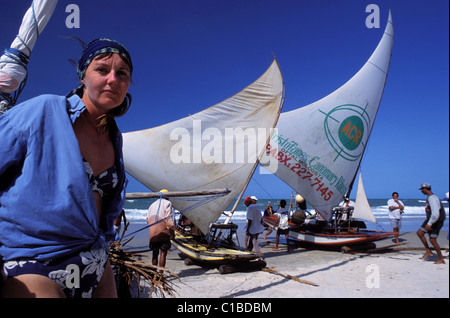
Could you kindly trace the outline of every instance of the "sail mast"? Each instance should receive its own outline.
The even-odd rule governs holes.
[[[204,196],[209,195],[222,195],[229,194],[231,191],[228,189],[211,189],[213,190],[193,191],[178,191],[164,192],[164,196],[173,198],[180,197]],[[126,199],[147,199],[156,198],[160,196],[159,192],[144,193],[142,192],[137,192],[135,193],[126,193]]]
[[[352,180],[349,186],[346,196],[349,198],[355,181],[362,162],[362,158],[363,158],[367,148],[367,144],[366,146],[363,150],[359,163]],[[385,29],[385,33],[386,33],[390,36],[393,37],[393,30],[392,26],[393,24],[391,12],[389,9],[388,23]],[[386,84],[385,80],[383,87],[379,103],[375,113],[374,119],[374,123],[375,122],[379,109],[379,108]],[[390,62],[392,55],[392,46],[391,48],[391,53],[389,56],[388,66]],[[372,132],[373,128],[373,124],[372,126],[369,133],[368,140],[370,140],[370,136]],[[388,68],[385,73],[387,79],[388,73]],[[392,27],[388,29],[389,26],[391,26]],[[388,31],[389,30],[390,33],[387,33]]]

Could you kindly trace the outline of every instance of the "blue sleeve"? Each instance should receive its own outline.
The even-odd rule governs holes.
[[[15,166],[22,163],[25,157],[26,153],[26,142],[23,137],[23,134],[15,129],[15,126],[12,122],[10,114],[11,110],[10,111],[0,116],[0,180],[6,180],[5,175],[11,173]]]

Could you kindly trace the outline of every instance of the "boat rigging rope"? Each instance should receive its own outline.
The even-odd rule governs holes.
[[[16,104],[17,100],[25,86],[27,81],[28,76],[28,72],[27,65],[29,60],[29,56],[28,56],[19,50],[13,48],[9,48],[4,50],[4,56],[8,57],[10,60],[0,62],[3,64],[17,64],[24,68],[25,72],[25,78],[21,82],[15,92],[8,94],[0,91],[1,97],[0,114],[4,113],[11,108]]]

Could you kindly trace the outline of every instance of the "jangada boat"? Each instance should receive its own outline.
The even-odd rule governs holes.
[[[226,231],[235,231],[228,218],[222,225],[215,223],[228,206],[237,198],[234,210],[243,194],[265,150],[268,141],[277,122],[284,99],[284,84],[278,64],[275,59],[264,74],[253,83],[238,93],[222,102],[200,112],[162,126],[140,131],[125,133],[123,139],[124,164],[127,172],[149,188],[155,190],[164,188],[170,191],[192,191],[223,188],[228,188],[231,193],[192,209],[192,202],[176,198],[171,199],[172,205],[191,221],[208,238],[204,240],[195,240],[190,233],[180,230],[172,241],[173,245],[192,261],[216,265],[246,263],[260,258],[261,254],[243,250],[222,235]],[[242,158],[238,158],[239,151],[244,152]]]
[[[350,193],[360,167],[361,160],[365,150],[381,100],[387,77],[393,45],[393,27],[391,13],[389,12],[388,22],[381,40],[366,64],[344,85],[326,97],[307,106],[281,114],[275,131],[267,148],[267,152],[279,161],[277,169],[272,172],[298,193],[315,208],[321,217],[303,224],[290,224],[289,238],[317,245],[341,246],[371,242],[385,238],[392,233],[377,231],[367,231],[364,221],[351,221],[340,225],[337,221],[342,213],[349,213],[352,218],[365,218],[370,221],[375,220],[369,206],[360,180],[361,193],[357,196],[354,212],[335,208],[345,195]],[[267,217],[263,220],[269,227],[276,227],[277,218]]]
[[[238,246],[235,241],[237,225],[232,223],[214,223],[210,225],[210,229],[208,236],[204,236],[200,230],[193,231],[194,226],[191,222],[188,226],[180,223],[175,230],[175,236],[172,240],[172,244],[186,257],[185,264],[188,265],[196,264],[201,266],[214,267],[218,267],[221,274],[231,273],[236,271],[260,269],[266,265],[262,258],[262,254],[249,251]],[[207,201],[227,195],[231,192],[229,189],[211,189],[213,190],[195,191],[186,191],[164,192],[164,197],[172,200],[177,197],[197,197],[202,196]],[[163,193],[127,193],[126,199],[157,198]],[[166,221],[171,216],[160,219],[154,223],[127,235],[127,237],[132,235],[157,223]]]
[[[222,223],[213,223],[211,227],[210,235],[208,240],[194,237],[190,232],[185,232],[179,229],[175,233],[175,237],[171,243],[186,257],[185,262],[186,265],[194,264],[209,267],[218,267],[220,273],[224,274],[238,271],[259,269],[265,267],[266,263],[262,258],[264,254],[249,251],[237,245],[232,237],[236,234],[238,225],[231,223],[226,224]]]
[[[356,207],[336,207],[332,209],[332,219],[328,221],[320,217],[316,217],[307,219],[303,222],[289,221],[289,237],[295,240],[309,245],[333,247],[341,247],[357,245],[362,245],[379,240],[385,239],[393,234],[391,232],[366,230],[366,225],[364,221],[377,222],[371,210],[364,191],[361,174],[360,173],[356,202]],[[273,216],[263,218],[264,223],[273,229],[276,229],[278,224],[278,217]],[[337,221],[345,215],[345,221]]]

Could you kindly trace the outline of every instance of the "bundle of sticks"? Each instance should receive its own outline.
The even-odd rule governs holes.
[[[179,280],[179,276],[175,273],[167,269],[152,265],[153,264],[140,260],[147,255],[142,253],[150,251],[149,250],[137,251],[127,251],[123,249],[124,247],[132,238],[123,243],[121,240],[110,243],[110,249],[109,260],[114,269],[118,286],[118,294],[119,298],[127,298],[131,297],[130,289],[135,278],[138,289],[138,298],[142,290],[148,285],[149,289],[148,297],[151,298],[153,294],[163,297],[170,296],[175,297],[175,281]],[[126,231],[126,225],[124,232]]]

